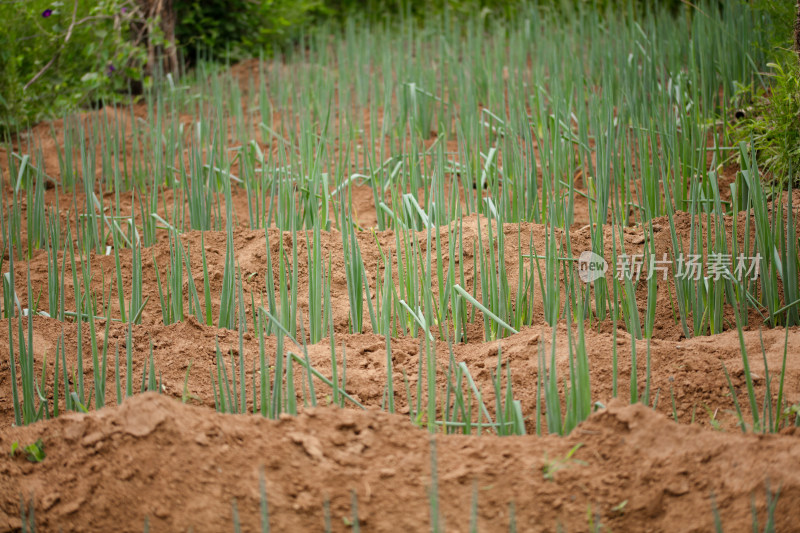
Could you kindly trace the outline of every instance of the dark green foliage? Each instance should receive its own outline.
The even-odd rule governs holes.
[[[760,167],[768,179],[776,185],[785,186],[790,176],[797,185],[800,174],[800,65],[793,53],[785,52],[783,61],[772,63],[772,82],[769,92],[763,92],[756,95],[749,115],[737,125],[735,136],[737,141],[744,141],[752,144],[751,148],[756,151]]]
[[[434,14],[439,14],[445,9],[449,9],[455,12],[471,12],[485,10],[486,13],[511,12],[529,2],[525,0],[365,0],[325,0],[322,7],[318,9],[318,14],[335,17],[341,17],[347,14],[356,13],[362,13],[371,18],[377,18],[402,14],[411,14],[418,17]]]
[[[797,55],[800,49],[794,49],[798,40],[797,27],[800,23],[794,3],[786,0],[758,0],[755,4],[761,14],[766,34],[771,36],[770,44],[773,48],[771,52],[774,62],[770,64],[771,83],[768,90],[754,93],[750,89],[743,95],[752,101],[752,107],[735,127],[733,135],[734,141],[750,143],[755,151],[762,171],[767,179],[779,186],[785,186],[790,176],[797,185],[800,174],[800,62]]]
[[[446,10],[455,15],[479,12],[485,17],[494,16],[512,17],[530,4],[530,0],[276,0],[239,0],[223,1],[175,0],[176,40],[190,63],[199,55],[207,55],[214,59],[239,59],[250,56],[256,56],[263,50],[270,51],[273,46],[290,43],[302,32],[327,22],[342,23],[348,16],[355,15],[371,21],[409,16],[419,19],[424,17],[439,16]],[[538,4],[562,7],[577,3],[602,9],[612,6],[627,6],[629,0],[540,0]],[[633,4],[642,7],[679,7],[681,0],[635,0]]]
[[[263,48],[269,49],[275,42],[285,41],[295,36],[301,27],[308,23],[315,12],[322,7],[322,0],[264,0],[260,1],[242,0],[219,1],[175,0],[174,5],[176,24],[176,39],[186,58],[191,62],[200,54],[207,54],[214,58],[238,58],[257,54]]]
[[[766,28],[767,34],[771,36],[770,44],[773,46],[787,47],[792,35],[796,19],[796,6],[794,1],[790,0],[753,0],[752,5],[761,15]]]
[[[13,0],[0,3],[0,119],[0,132],[18,129],[46,118],[61,116],[65,111],[100,101],[119,99],[125,92],[130,79],[140,79],[146,51],[142,42],[137,42],[131,28],[133,24],[146,24],[133,0],[103,0],[96,2],[70,2],[39,0]]]
[[[512,16],[532,2],[528,0],[324,0],[316,13],[339,18],[352,13],[362,13],[371,18],[404,14],[419,17],[440,14],[446,9],[454,13],[468,13],[481,12],[484,16],[493,15]],[[628,0],[539,0],[537,3],[541,6],[561,7],[582,4],[588,7],[604,9],[610,6],[627,6]],[[676,8],[681,4],[680,0],[634,0],[634,5],[643,6]]]

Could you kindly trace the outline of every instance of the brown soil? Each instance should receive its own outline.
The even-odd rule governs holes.
[[[143,250],[143,296],[150,299],[139,325],[133,326],[133,385],[138,392],[150,353],[162,394],[137,394],[121,403],[116,396],[115,353],[124,358],[127,326],[113,320],[109,326],[105,409],[65,414],[63,392],[53,398],[56,348],[62,335],[71,391],[77,386],[77,323],[35,316],[32,354],[37,375],[45,369],[44,396],[60,405],[60,417],[22,428],[14,426],[8,334],[18,348],[18,319],[0,319],[0,530],[22,530],[20,499],[34,502],[36,526],[42,531],[141,531],[146,521],[153,531],[220,531],[234,526],[233,500],[244,531],[259,530],[259,472],[264,469],[271,526],[278,531],[321,530],[327,500],[334,532],[352,529],[352,493],[357,495],[359,525],[366,531],[430,530],[431,440],[416,406],[426,404],[426,386],[416,387],[425,352],[420,339],[402,335],[391,339],[396,416],[384,412],[387,377],[386,338],[371,331],[366,311],[362,334],[349,334],[347,290],[340,232],[321,232],[321,250],[331,261],[331,295],[338,376],[346,375],[345,391],[367,409],[333,407],[332,389],[316,378],[314,398],[303,389],[308,377],[296,367],[294,379],[301,415],[270,421],[254,416],[215,414],[216,346],[228,361],[244,359],[248,411],[253,409],[252,381],[258,382],[259,342],[251,330],[244,334],[240,350],[239,332],[200,323],[192,316],[166,327],[162,324],[154,261],[164,277],[170,257],[167,233],[158,231],[155,244]],[[586,345],[596,412],[566,438],[548,436],[544,422],[537,423],[540,350],[550,357],[553,340],[560,387],[569,375],[570,331],[563,317],[554,330],[546,325],[536,276],[532,325],[500,341],[484,342],[480,315],[467,329],[468,343],[452,345],[452,364],[465,363],[492,417],[496,417],[495,376],[499,361],[510,364],[514,398],[522,404],[528,437],[436,435],[438,494],[443,530],[469,531],[471,500],[477,492],[479,531],[507,531],[513,518],[520,531],[590,530],[593,522],[616,531],[707,531],[713,528],[712,497],[727,531],[751,530],[751,499],[764,526],[767,490],[780,490],[776,530],[793,530],[800,517],[799,432],[790,429],[777,436],[742,434],[736,414],[736,399],[747,422],[751,420],[739,336],[729,309],[722,334],[686,339],[675,317],[673,281],[659,282],[653,340],[634,340],[619,323],[616,332],[610,320],[586,322]],[[279,249],[298,250],[298,309],[308,331],[308,277],[306,235],[249,229],[246,193],[238,187],[233,192],[236,260],[242,271],[245,306],[249,318],[269,283],[276,287]],[[761,330],[762,319],[753,311],[743,335],[760,407],[771,377],[770,400],[777,400],[779,371],[788,346],[783,398],[788,405],[800,404],[800,328]],[[353,213],[363,230],[358,236],[372,296],[385,254],[399,260],[394,231],[378,231],[375,203],[369,185],[353,187]],[[225,231],[186,231],[180,241],[191,250],[193,281],[202,292],[201,242],[205,242],[216,325],[224,267]],[[16,291],[22,306],[48,310],[48,254],[40,249],[27,261],[15,255]],[[504,257],[512,294],[518,289],[520,254],[546,249],[546,228],[542,224],[506,224]],[[16,148],[34,154],[41,146],[43,167],[48,176],[59,176],[58,148],[64,144],[64,123],[37,126]],[[487,220],[471,214],[463,220],[465,290],[472,291],[481,278],[475,266],[479,234],[487,242]],[[113,256],[91,254],[92,290],[101,299],[100,286],[110,293],[110,316],[120,317]],[[575,220],[568,233],[574,256],[591,246],[588,205],[576,195]],[[451,376],[450,346],[438,336],[434,343],[440,417]],[[72,201],[83,207],[85,198],[49,187],[45,202],[58,211],[63,227],[76,224]],[[130,132],[129,120],[148,120],[144,105],[122,110],[106,109],[81,116],[87,125],[99,116]],[[331,340],[308,346],[309,363],[325,377],[332,377]],[[627,254],[642,254],[651,244],[640,228],[626,227],[621,234]],[[638,394],[644,394],[649,351],[650,407],[631,404],[632,350],[636,349]],[[652,237],[657,257],[673,250],[667,218],[655,220]],[[8,455],[14,442],[23,447],[42,438],[47,457],[40,463],[27,462],[24,452]],[[87,392],[94,389],[94,372],[84,323],[84,379]],[[130,250],[121,251],[123,293],[130,298],[132,273]],[[674,221],[685,247],[689,245],[690,216],[678,212]],[[0,150],[5,199],[11,198],[8,153]],[[65,270],[66,309],[75,309],[70,265]],[[719,186],[725,200],[737,168],[725,167]],[[265,354],[273,362],[278,354],[275,336],[264,338]],[[258,70],[251,62],[233,68],[242,81]],[[647,301],[647,285],[635,286],[641,313]],[[125,215],[139,202],[124,194],[119,205]],[[432,239],[445,250],[450,239],[447,227]],[[612,228],[604,228],[605,257],[611,258]],[[176,196],[168,187],[159,193],[169,211]],[[615,399],[612,370],[616,350],[619,372]],[[276,279],[266,279],[268,246]],[[129,162],[135,149],[129,135],[123,148]],[[104,342],[105,321],[97,320],[98,343]],[[413,235],[424,254],[427,234]],[[732,397],[723,367],[728,370],[737,398]],[[523,270],[535,272],[535,264],[523,257]],[[732,219],[725,219],[726,238],[731,239]],[[29,205],[22,194],[22,221]],[[124,385],[127,375],[123,362],[119,377]],[[190,128],[192,116],[177,118]],[[365,117],[364,138],[368,138],[369,117]],[[428,281],[438,297],[436,277]],[[258,138],[264,151],[275,147]],[[101,199],[110,206],[113,194]]]
[[[655,339],[650,342],[651,372],[651,401],[656,410],[683,423],[738,430],[735,407],[722,367],[728,369],[746,418],[750,420],[738,334],[732,331],[711,337],[700,337],[679,342]],[[155,369],[164,394],[213,409],[215,404],[211,374],[217,375],[217,344],[230,366],[231,353],[239,365],[239,337],[234,331],[199,324],[193,317],[171,326],[134,326],[132,380],[137,391],[152,348]],[[458,344],[452,348],[455,363],[466,363],[494,417],[494,378],[499,358],[511,364],[514,398],[521,401],[529,433],[536,432],[536,383],[539,373],[539,349],[543,348],[549,360],[552,341],[551,328],[531,328],[498,342]],[[381,408],[387,380],[385,338],[376,334],[335,334],[339,375],[346,371],[346,391],[366,407]],[[73,391],[77,385],[72,377],[77,364],[77,326],[39,317],[34,319],[33,338],[37,375],[41,375],[41,363],[47,361],[46,383],[51,404],[57,342],[63,333],[66,362]],[[426,356],[419,339],[405,337],[392,339],[393,379],[397,412],[409,415],[416,410],[418,361]],[[786,330],[779,329],[745,333],[745,341],[760,403],[766,390],[762,343],[771,375],[776,379],[782,363]],[[612,382],[613,334],[586,331],[587,353],[589,357],[593,400],[607,405],[613,398]],[[116,404],[115,353],[121,353],[120,376],[124,392],[126,325],[114,324],[109,330],[109,356],[106,378],[106,404]],[[619,376],[617,397],[630,398],[632,337],[621,331],[617,336]],[[6,429],[14,423],[8,362],[1,361],[0,370],[0,428]],[[257,379],[258,341],[246,332],[243,345],[248,398],[248,410],[252,410],[251,380]],[[800,362],[790,356],[787,361],[784,397],[791,405],[800,402]],[[308,348],[311,365],[329,379],[332,374],[329,338]],[[569,346],[566,325],[556,328],[556,365],[562,380],[569,373]],[[446,396],[449,362],[447,343],[439,342],[435,346],[437,354],[437,394],[440,400]],[[636,341],[638,390],[643,394],[646,381],[646,341]],[[332,389],[315,379],[317,405],[331,405]],[[311,397],[302,393],[307,377],[298,370],[295,379],[298,401],[311,403]],[[92,358],[85,356],[84,371],[86,393],[94,387]],[[276,351],[275,337],[265,337],[265,352],[273,365]],[[800,343],[800,328],[790,329],[788,339],[790,349]],[[405,375],[411,386],[410,407],[404,384]],[[102,348],[104,327],[98,324],[98,343]],[[12,320],[15,346],[19,345],[16,320]],[[1,336],[0,347],[8,352],[8,336]],[[2,320],[0,331],[8,331],[8,320]],[[62,389],[60,403],[63,412],[63,378],[59,378]],[[777,394],[777,381],[772,387],[773,403]],[[422,386],[423,407],[427,396]],[[27,320],[22,321],[27,333]]]
[[[7,431],[0,438],[2,449],[42,439],[47,456],[40,464],[29,463],[23,456],[0,455],[0,528],[19,528],[18,508],[21,495],[35,499],[37,525],[44,530],[83,531],[141,531],[146,519],[153,531],[222,531],[233,525],[233,501],[244,531],[256,531],[260,526],[260,475],[264,475],[271,528],[280,531],[309,531],[323,528],[327,500],[334,531],[347,531],[354,516],[351,505],[355,493],[359,525],[368,531],[422,531],[430,528],[429,490],[432,485],[433,441],[435,445],[436,483],[442,524],[449,530],[468,530],[472,495],[477,494],[477,520],[480,530],[508,530],[512,509],[517,528],[527,531],[588,530],[590,520],[616,531],[708,531],[713,527],[712,496],[727,531],[746,531],[753,494],[762,521],[766,511],[765,490],[780,488],[776,530],[791,530],[800,518],[800,475],[795,468],[800,456],[796,435],[762,436],[722,433],[677,425],[641,405],[627,406],[618,401],[592,416],[567,438],[430,436],[401,417],[377,411],[356,412],[330,408],[309,409],[299,417],[270,421],[258,417],[219,415],[150,393],[127,400],[124,405],[85,415],[68,414],[51,421]]]

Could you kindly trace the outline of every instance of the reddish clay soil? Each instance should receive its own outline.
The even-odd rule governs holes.
[[[328,501],[333,531],[348,531],[354,515],[350,506],[356,494],[359,526],[370,531],[422,531],[430,528],[429,493],[433,485],[432,454],[435,441],[436,484],[442,525],[449,530],[467,531],[473,494],[477,494],[478,529],[496,532],[509,529],[512,504],[516,528],[524,531],[589,530],[590,519],[614,531],[707,531],[713,528],[712,494],[727,532],[749,530],[752,497],[762,520],[766,513],[765,484],[782,490],[776,513],[778,531],[790,531],[800,519],[800,474],[796,468],[800,455],[797,435],[763,436],[723,433],[675,424],[644,406],[616,402],[591,417],[566,438],[431,436],[402,417],[375,410],[361,412],[331,408],[307,409],[302,415],[272,421],[252,416],[215,414],[204,408],[186,406],[152,392],[126,400],[121,406],[86,414],[70,414],[32,426],[5,431],[0,439],[1,447],[42,440],[48,457],[36,465],[19,456],[0,455],[0,526],[5,530],[20,528],[19,495],[35,496],[37,525],[43,530],[84,531],[141,531],[146,519],[153,531],[223,531],[232,527],[234,500],[243,531],[257,531],[260,526],[260,475],[264,475],[271,528],[278,531],[321,531]],[[564,458],[578,445],[570,460]]]
[[[678,342],[655,339],[651,341],[651,400],[657,411],[682,423],[739,431],[735,408],[722,368],[727,368],[746,418],[750,419],[738,335],[734,330],[711,337],[699,337]],[[187,402],[213,409],[215,404],[211,373],[216,377],[216,345],[225,356],[228,366],[230,353],[239,362],[239,337],[236,331],[204,326],[192,318],[170,326],[133,326],[133,383],[137,391],[152,347],[153,361],[164,395],[182,400],[185,382]],[[493,378],[499,356],[511,365],[514,398],[521,401],[529,433],[535,433],[539,350],[543,347],[549,360],[552,343],[552,328],[532,327],[498,342],[457,344],[452,348],[455,363],[466,363],[492,415],[495,403]],[[337,333],[335,337],[339,376],[346,372],[346,391],[366,407],[381,408],[386,386],[386,349],[383,335]],[[37,375],[41,375],[41,363],[47,358],[47,388],[51,404],[57,342],[63,332],[66,361],[71,376],[77,362],[77,326],[52,319],[35,317],[33,341]],[[419,339],[404,337],[391,340],[396,411],[405,415],[410,413],[403,375],[410,383],[412,408],[417,401],[418,362],[426,356]],[[776,381],[782,362],[786,331],[780,329],[744,333],[759,402],[764,401],[765,375],[761,346],[763,340],[768,368]],[[592,400],[606,404],[612,400],[613,334],[588,330],[585,337],[590,364]],[[109,359],[106,378],[106,404],[116,404],[115,354],[118,346],[122,359],[119,379],[125,384],[126,325],[114,324],[109,329]],[[791,404],[800,403],[800,362],[790,350],[800,344],[800,328],[790,329],[784,399]],[[631,368],[631,336],[619,331],[616,340],[618,356],[618,397],[630,398]],[[0,362],[0,429],[7,429],[14,423],[8,360]],[[257,338],[246,332],[243,345],[248,398],[248,409],[252,411],[252,379],[260,380],[256,367],[259,355]],[[562,380],[569,375],[569,342],[566,324],[556,328],[556,364]],[[308,349],[311,365],[329,379],[332,375],[329,338]],[[447,344],[440,341],[435,344],[437,355],[437,396],[445,398],[449,364]],[[646,341],[636,341],[639,393],[644,391],[646,376]],[[332,404],[332,389],[315,379],[318,405]],[[84,357],[84,373],[87,390],[93,387],[92,357]],[[306,376],[298,370],[295,379],[299,403],[312,401],[301,393]],[[265,337],[265,352],[273,363],[276,352],[275,337]],[[0,347],[8,354],[8,336],[0,336]],[[19,346],[16,318],[12,322],[15,346]],[[8,330],[8,320],[1,320],[0,331]],[[777,380],[772,387],[773,403],[777,395]],[[98,326],[100,346],[103,341],[103,328]],[[427,397],[422,387],[423,406]],[[346,370],[341,361],[346,356]],[[348,402],[345,407],[357,408]]]
[[[143,296],[150,300],[133,332],[133,380],[136,391],[151,353],[162,392],[139,394],[117,405],[114,355],[126,353],[126,324],[109,324],[105,408],[84,414],[71,413],[27,427],[14,427],[8,334],[0,336],[0,531],[22,530],[20,500],[33,501],[39,531],[141,531],[147,521],[152,531],[220,531],[234,527],[233,500],[244,532],[259,530],[259,472],[263,469],[273,531],[323,530],[327,501],[333,531],[351,531],[353,494],[357,495],[358,521],[364,531],[418,531],[431,529],[432,438],[414,417],[415,404],[426,401],[415,392],[425,349],[416,337],[391,338],[396,416],[382,412],[387,379],[385,337],[372,333],[366,313],[364,333],[350,335],[341,233],[322,231],[322,252],[332,260],[331,296],[338,376],[346,372],[346,392],[366,407],[334,407],[330,387],[315,379],[317,407],[301,407],[301,415],[270,421],[255,415],[223,415],[215,412],[212,375],[217,376],[216,348],[240,361],[239,332],[199,323],[194,317],[164,327],[159,306],[154,260],[163,276],[169,261],[168,235],[159,231],[156,244],[143,250]],[[532,326],[499,341],[484,342],[480,316],[467,330],[468,343],[453,345],[453,362],[466,364],[490,412],[495,417],[494,375],[499,361],[510,364],[514,397],[522,403],[528,437],[435,435],[438,492],[442,530],[469,531],[472,496],[477,493],[477,524],[479,531],[507,531],[513,519],[519,531],[585,531],[598,522],[613,531],[710,531],[713,527],[712,497],[726,531],[752,531],[751,501],[765,524],[767,490],[779,490],[776,531],[794,530],[800,522],[800,433],[792,429],[775,436],[742,435],[723,365],[729,373],[745,420],[751,420],[739,340],[731,310],[721,334],[686,339],[675,317],[673,281],[659,282],[654,335],[649,345],[651,406],[629,405],[634,341],[621,323],[615,332],[610,320],[587,322],[585,336],[596,412],[567,437],[536,436],[540,349],[549,355],[555,337],[555,360],[562,386],[569,372],[569,339],[578,333],[563,320],[552,330],[545,322],[537,277]],[[279,246],[298,251],[298,306],[308,331],[308,277],[306,235],[249,229],[245,191],[233,191],[236,259],[242,271],[246,312],[252,317],[251,298],[259,303],[268,283],[277,286]],[[765,400],[767,376],[772,378],[772,402],[777,399],[779,371],[788,346],[783,400],[790,405],[800,404],[800,329],[761,329],[762,320],[754,311],[743,334],[759,404]],[[33,320],[33,353],[38,376],[46,365],[45,392],[52,406],[56,348],[62,335],[71,381],[77,362],[77,324],[37,316]],[[511,291],[516,293],[520,253],[546,249],[546,229],[542,224],[506,224],[504,257]],[[47,252],[39,250],[26,262],[16,256],[16,291],[24,308],[37,299],[39,309],[47,310]],[[394,231],[359,232],[358,237],[372,296],[384,254],[398,256]],[[480,278],[473,262],[480,234],[488,247],[486,220],[472,215],[463,220],[465,290],[471,291]],[[224,268],[225,232],[209,231],[204,234],[216,324]],[[52,139],[49,125],[36,126],[32,147],[42,145],[46,173],[59,175],[56,147],[63,144],[64,124],[56,120]],[[592,246],[587,205],[580,201],[569,234],[574,256]],[[353,188],[354,209],[360,226],[372,229],[378,219],[370,187]],[[93,291],[114,285],[115,257],[91,254]],[[436,398],[445,398],[450,368],[448,343],[436,338]],[[333,376],[329,337],[307,349],[311,365],[327,378]],[[247,384],[257,381],[258,340],[250,330],[241,343]],[[184,247],[190,247],[195,284],[202,288],[201,233],[193,230],[180,235]],[[47,206],[58,207],[63,226],[76,223],[72,195],[47,189]],[[629,227],[622,232],[627,254],[643,253],[651,245],[641,229]],[[652,236],[657,256],[673,250],[667,218],[655,222]],[[26,446],[42,438],[46,457],[39,463],[28,462],[23,453],[9,455],[13,442]],[[636,341],[638,389],[645,391],[647,341]],[[129,298],[132,274],[130,250],[121,251],[123,290]],[[675,214],[679,238],[688,247],[690,216]],[[87,390],[94,389],[94,368],[84,342],[84,374]],[[299,406],[312,403],[302,387],[307,377],[300,370],[294,376]],[[72,273],[68,264],[65,271],[66,308],[74,309]],[[10,331],[16,347],[18,319],[0,320],[0,333]],[[10,198],[7,153],[0,155],[6,198]],[[263,339],[267,356],[274,362],[277,349],[275,336]],[[612,363],[616,349],[619,370],[616,399],[613,393]],[[641,312],[648,301],[645,282],[636,287]],[[111,287],[110,316],[120,316],[115,286]],[[606,257],[611,257],[612,226],[604,226]],[[446,249],[449,229],[443,227],[433,241]],[[266,279],[268,246],[276,279]],[[110,118],[131,113],[108,109],[96,112]],[[736,170],[727,168],[719,182],[729,185]],[[146,109],[134,106],[134,119],[147,120]],[[165,206],[172,206],[173,191],[161,191]],[[105,322],[97,321],[98,342],[103,344]],[[424,254],[427,235],[419,232],[415,238]],[[122,197],[121,208],[130,212],[131,197]],[[24,221],[28,203],[23,196],[20,209]],[[726,218],[727,238],[731,238],[732,219]],[[252,410],[253,392],[248,386],[248,409]],[[536,267],[523,257],[524,270]],[[33,289],[28,295],[26,273]]]

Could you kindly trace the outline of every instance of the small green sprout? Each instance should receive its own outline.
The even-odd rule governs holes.
[[[22,448],[22,449],[26,454],[26,458],[31,462],[38,463],[45,459],[44,445],[42,439],[38,439],[37,441]],[[18,441],[12,443],[10,455],[14,457],[20,449],[20,445]]]
[[[578,443],[562,458],[551,460],[553,461],[548,460],[545,453],[545,464],[542,466],[544,479],[553,480],[556,473],[561,470],[568,468],[575,464],[584,466],[588,463],[577,459],[573,459],[573,455],[583,446],[583,443]]]
[[[612,507],[611,511],[619,513],[622,513],[627,505],[629,500],[625,500],[613,507]]]

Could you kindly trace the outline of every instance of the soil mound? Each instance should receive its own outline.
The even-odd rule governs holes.
[[[38,463],[28,461],[23,452],[0,454],[0,531],[21,528],[20,500],[33,501],[37,528],[43,531],[141,531],[146,522],[152,531],[225,531],[239,521],[243,531],[261,530],[260,479],[263,471],[270,526],[277,531],[323,530],[328,515],[333,531],[349,531],[357,515],[359,526],[368,531],[419,531],[431,528],[431,492],[438,493],[441,525],[447,530],[469,530],[474,500],[479,531],[507,531],[512,520],[521,531],[587,530],[599,522],[615,531],[709,531],[713,526],[712,498],[724,525],[750,530],[752,504],[764,525],[767,488],[780,491],[777,530],[789,530],[800,521],[800,446],[795,435],[763,436],[723,433],[674,423],[645,406],[615,403],[591,416],[567,438],[526,436],[509,438],[430,435],[401,417],[374,410],[362,412],[332,408],[307,409],[302,415],[271,421],[255,416],[222,415],[149,392],[126,400],[122,405],[84,414],[69,414],[24,428],[13,428],[0,435],[0,449],[8,451],[16,441],[21,448],[41,438],[46,457]]]

